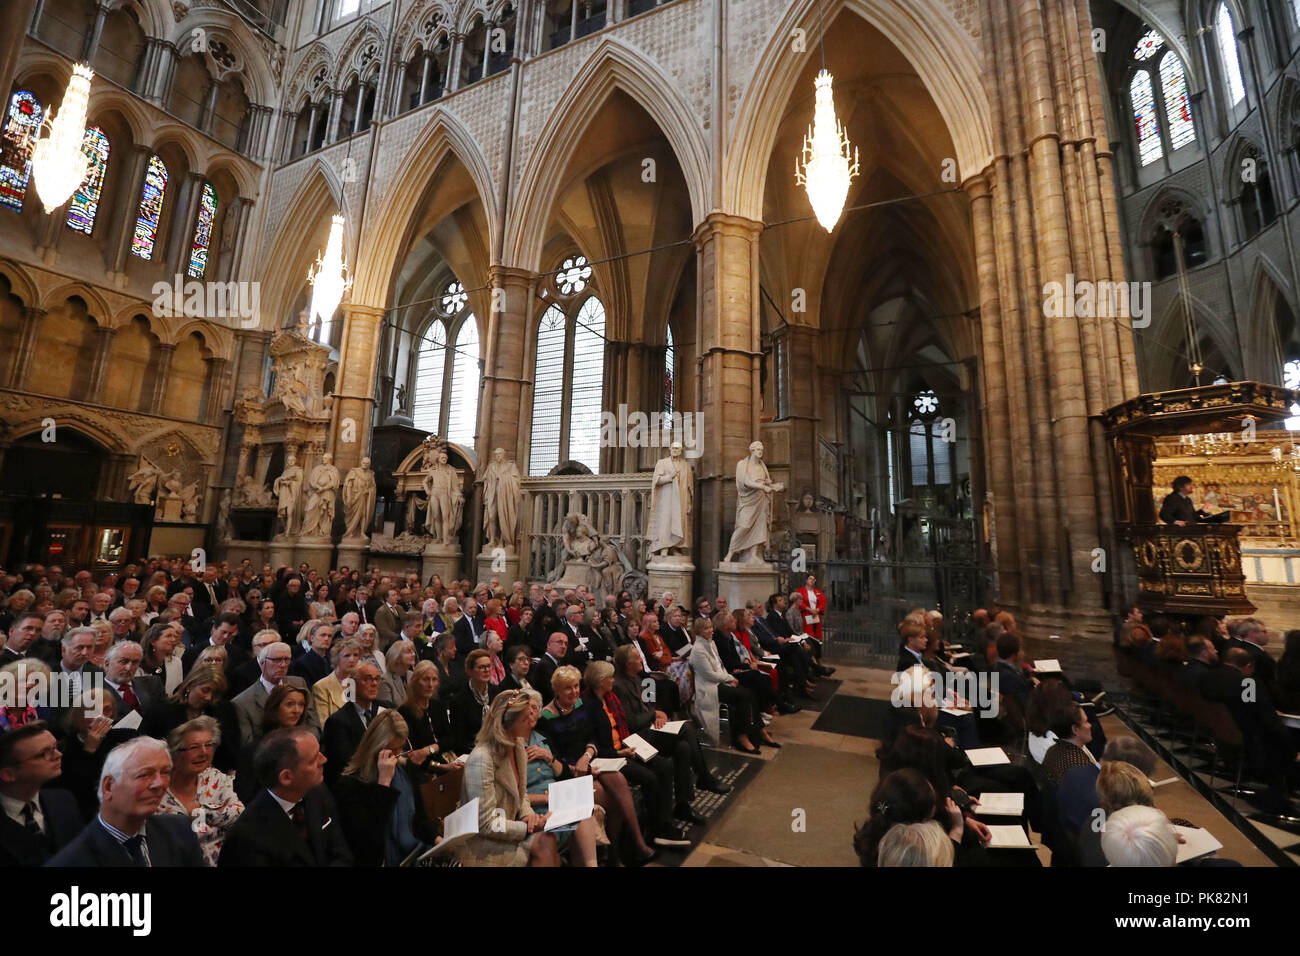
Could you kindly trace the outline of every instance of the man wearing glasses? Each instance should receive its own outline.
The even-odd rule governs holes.
[[[346,767],[355,753],[370,722],[383,708],[377,704],[381,676],[377,665],[372,661],[364,660],[357,664],[353,674],[352,700],[346,703],[325,721],[322,736],[322,750],[326,756],[325,775],[327,783],[332,784]]]
[[[262,725],[265,702],[272,689],[282,682],[301,688],[309,702],[313,696],[305,681],[300,677],[287,675],[293,654],[288,644],[278,641],[263,646],[257,658],[261,674],[253,684],[234,698],[232,702],[239,717],[241,741],[245,746],[258,738]],[[320,732],[319,720],[315,707],[307,706],[304,723],[318,737]],[[255,643],[260,633],[254,637]]]
[[[62,759],[54,738],[43,721],[33,721],[0,737],[0,831],[0,867],[39,866],[65,846],[80,832],[82,825],[75,798],[69,791],[43,786],[60,776]]]

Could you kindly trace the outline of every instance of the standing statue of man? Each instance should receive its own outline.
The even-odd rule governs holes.
[[[771,504],[770,494],[784,491],[784,484],[772,482],[766,466],[762,459],[763,447],[761,441],[755,441],[749,446],[750,456],[737,462],[736,479],[738,498],[735,526],[724,563],[731,562],[733,555],[740,552],[742,562],[761,562],[768,539]]]
[[[455,469],[449,466],[445,449],[439,449],[427,457],[426,470],[422,483],[427,498],[426,532],[440,542],[446,543],[453,539],[459,530],[459,522],[455,502],[459,477]]]
[[[335,513],[335,499],[340,483],[340,473],[332,463],[332,455],[327,453],[311,473],[308,484],[309,492],[304,514],[302,535],[306,537],[330,537]]]
[[[345,529],[344,536],[354,538],[364,537],[368,530],[375,508],[377,492],[375,477],[370,467],[371,461],[370,457],[363,457],[359,465],[349,470],[343,484],[342,494],[345,512]]]
[[[134,504],[151,504],[158,482],[163,473],[148,457],[141,456],[139,469],[128,477],[129,489],[133,495]]]
[[[441,467],[446,469],[451,488],[451,498],[450,513],[447,520],[446,533],[447,544],[453,542],[461,529],[463,513],[464,498],[462,478],[459,472],[449,466],[446,450],[439,451],[439,463]]]
[[[484,520],[486,543],[488,547],[498,546],[513,547],[515,541],[521,492],[521,477],[515,461],[506,461],[504,448],[496,448],[486,465],[480,478],[484,491]]]
[[[683,457],[683,446],[681,442],[673,442],[670,446],[670,455],[657,461],[653,475],[649,527],[647,533],[650,554],[680,552],[689,553],[690,545],[691,514],[693,502],[693,469]]]
[[[294,453],[286,456],[284,469],[281,474],[273,483],[273,490],[277,497],[277,516],[281,523],[281,533],[288,535],[293,534],[297,508],[304,478],[303,469],[298,465]]]

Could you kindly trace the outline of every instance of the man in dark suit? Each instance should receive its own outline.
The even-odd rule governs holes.
[[[115,716],[119,719],[131,711],[137,711],[142,717],[164,702],[166,697],[162,683],[157,677],[137,674],[143,653],[141,646],[134,641],[127,640],[112,644],[105,655],[104,676],[104,686],[113,699]]]
[[[252,638],[250,656],[235,668],[226,672],[229,685],[226,695],[227,699],[232,699],[253,685],[261,675],[261,667],[257,659],[265,647],[281,641],[280,635],[273,630],[258,631]]]
[[[469,652],[477,648],[473,630],[466,615],[461,612],[457,598],[449,597],[444,601],[443,610],[443,619],[447,622],[448,630],[454,637],[457,650],[457,656],[462,662]]]
[[[58,777],[61,771],[62,758],[54,736],[43,721],[35,721],[0,736],[0,867],[40,866],[77,836],[84,824],[72,793],[54,788],[42,789],[44,784]]]
[[[41,635],[45,619],[36,611],[30,610],[19,613],[11,625],[6,645],[0,652],[0,666],[10,663],[27,656],[36,656],[34,649]]]
[[[764,602],[756,599],[751,606],[753,625],[751,630],[764,651],[778,655],[784,668],[788,669],[790,692],[805,697],[811,697],[810,686],[815,680],[815,663],[800,642],[784,640],[770,629],[766,619]]]
[[[1031,678],[1027,677],[1020,661],[1021,646],[1019,638],[1013,634],[1003,633],[997,640],[998,663],[996,672],[999,679],[999,690],[1002,695],[1014,699],[1020,706],[1022,715],[1027,708],[1029,696],[1032,689]]]
[[[258,779],[264,786],[227,833],[218,862],[219,867],[257,866],[262,867],[352,866],[353,860],[332,797],[322,783],[327,760],[313,734],[301,727],[272,731],[258,747],[253,764]]]
[[[1161,521],[1172,525],[1185,526],[1208,521],[1223,521],[1231,512],[1223,512],[1218,515],[1212,515],[1202,509],[1196,509],[1191,498],[1194,487],[1193,480],[1187,476],[1180,476],[1174,479],[1172,491],[1163,499],[1159,515]]]
[[[245,653],[234,641],[239,632],[241,623],[237,614],[227,612],[213,616],[209,620],[209,632],[207,636],[196,642],[185,652],[182,659],[184,672],[188,674],[205,648],[212,646],[224,646],[228,652],[224,670],[228,678],[232,671],[247,660]]]
[[[232,699],[239,720],[241,741],[246,745],[256,739],[261,733],[266,701],[272,689],[282,682],[297,686],[303,691],[307,701],[304,723],[315,735],[320,732],[317,710],[312,704],[312,690],[301,677],[287,675],[292,656],[287,644],[276,641],[263,646],[258,658],[260,676],[246,689]]]
[[[220,579],[216,566],[207,566],[204,571],[201,578],[193,587],[192,613],[201,621],[205,621],[218,612],[221,604],[228,596],[228,583]]]
[[[64,635],[61,642],[61,658],[57,667],[52,669],[56,674],[60,673],[66,675],[99,673],[100,669],[89,661],[90,654],[98,638],[98,632],[89,626],[69,629]]]
[[[331,785],[340,775],[355,753],[370,722],[380,710],[377,700],[380,687],[380,673],[377,664],[369,660],[359,662],[354,672],[354,700],[345,704],[325,721],[322,734],[322,745],[327,761],[325,776]]]
[[[551,679],[556,669],[562,665],[566,656],[568,644],[568,638],[564,632],[556,631],[551,634],[546,646],[546,650],[535,665],[530,681],[541,693],[544,700],[549,701],[553,695]]]
[[[310,689],[318,681],[328,676],[332,669],[329,657],[329,652],[333,639],[333,625],[326,622],[320,622],[310,630],[308,639],[310,643],[311,649],[293,661],[289,674],[302,678]]]
[[[165,743],[149,737],[138,737],[117,746],[106,758],[100,781],[100,810],[96,818],[44,865],[51,867],[203,867],[204,859],[190,820],[185,816],[155,814],[170,782],[172,761]]]
[[[1277,697],[1276,675],[1277,671],[1276,661],[1263,649],[1269,641],[1269,631],[1265,624],[1256,618],[1247,618],[1236,622],[1231,627],[1231,635],[1225,645],[1225,650],[1235,647],[1248,651],[1251,655],[1254,663],[1254,676],[1269,689],[1270,693]]]
[[[285,640],[292,643],[296,641],[298,632],[309,617],[306,600],[302,593],[302,581],[293,576],[285,582],[283,590],[275,599],[277,626]]]
[[[668,609],[664,615],[663,625],[659,633],[667,646],[672,650],[675,655],[684,647],[691,643],[690,638],[683,626],[683,613],[680,608],[675,606]]]
[[[1211,671],[1216,668],[1219,662],[1219,656],[1213,643],[1207,638],[1198,634],[1194,634],[1186,640],[1187,661],[1178,673],[1179,682],[1186,688],[1197,693],[1204,694],[1204,685]]]
[[[557,628],[567,636],[568,650],[564,663],[577,667],[580,671],[584,671],[587,664],[595,658],[595,650],[592,646],[593,631],[582,623],[586,612],[582,605],[572,604],[566,609],[564,622]]]

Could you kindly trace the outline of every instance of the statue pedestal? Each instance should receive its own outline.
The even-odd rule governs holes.
[[[667,591],[672,592],[677,603],[685,607],[690,607],[694,598],[693,581],[695,568],[689,557],[682,555],[653,555],[647,563],[648,583],[648,596],[657,598]]]
[[[513,549],[502,549],[506,552],[499,561],[494,555],[494,548],[486,548],[477,557],[477,577],[474,584],[490,582],[493,577],[499,578],[503,586],[508,590],[515,580],[520,580],[520,559]]]
[[[735,610],[755,600],[766,601],[772,593],[780,590],[780,580],[778,568],[765,562],[742,563],[738,562],[722,562],[717,566],[718,584],[718,596],[726,598],[731,609]]]
[[[182,521],[182,500],[177,497],[166,497],[159,500],[156,516],[156,521],[171,523],[177,523]]]
[[[423,551],[421,566],[421,580],[426,583],[430,580],[433,574],[437,574],[444,583],[460,579],[461,553],[458,545],[430,541]]]
[[[283,534],[277,534],[272,539],[268,549],[267,563],[271,564],[273,569],[277,569],[282,566],[296,566],[295,551],[296,540]]]
[[[318,570],[323,577],[330,568],[335,566],[332,562],[334,547],[331,538],[315,537],[311,538],[299,538],[295,550],[298,563],[307,562],[312,569]]]
[[[342,537],[339,543],[335,567],[347,567],[351,569],[363,568],[364,554],[370,544],[369,536],[362,535],[357,537]]]

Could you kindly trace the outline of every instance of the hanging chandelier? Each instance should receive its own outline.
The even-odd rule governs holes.
[[[817,219],[828,232],[832,231],[841,216],[851,180],[859,173],[858,150],[852,146],[842,125],[835,116],[831,74],[824,67],[818,74],[815,81],[816,95],[814,119],[804,140],[802,154],[795,162],[796,185],[804,185]]]
[[[328,326],[339,304],[352,285],[352,277],[348,272],[342,256],[344,219],[340,213],[332,216],[332,223],[324,252],[309,270],[308,281],[313,286],[311,313],[319,318],[324,328]]]
[[[90,85],[94,75],[89,66],[78,64],[74,69],[57,114],[50,120],[48,135],[35,144],[32,159],[34,181],[45,211],[48,215],[63,205],[83,182],[90,161],[83,149]]]

